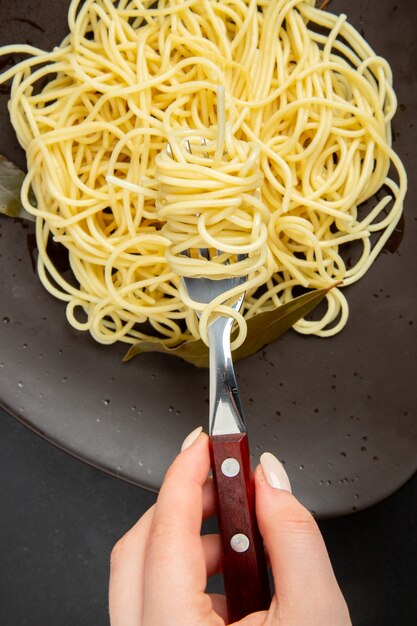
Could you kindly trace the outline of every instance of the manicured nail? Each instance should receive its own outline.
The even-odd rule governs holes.
[[[192,445],[196,440],[202,431],[203,430],[202,426],[199,426],[188,435],[183,442],[181,448],[181,452],[183,451]]]
[[[273,454],[266,452],[261,455],[260,462],[263,472],[267,481],[271,487],[291,492],[291,485],[287,474],[283,466],[277,458]]]

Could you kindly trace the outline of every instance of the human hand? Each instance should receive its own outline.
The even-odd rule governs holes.
[[[212,480],[206,480],[210,467],[208,437],[198,429],[185,440],[182,451],[168,470],[156,503],[117,543],[112,550],[109,598],[111,626],[224,626],[228,623],[225,596],[205,593],[207,577],[221,570],[221,551],[219,535],[200,535],[202,519],[215,514],[215,497]],[[255,472],[256,512],[259,526],[271,562],[275,591],[269,610],[251,614],[238,622],[239,626],[351,626],[348,609],[334,575],[322,536],[312,516],[291,494],[289,480],[281,464],[271,454],[264,454]]]

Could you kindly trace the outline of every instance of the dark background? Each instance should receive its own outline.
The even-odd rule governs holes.
[[[111,547],[154,501],[155,495],[109,476],[65,454],[29,431],[0,409],[0,626],[76,626],[99,626],[108,624],[107,599],[108,564]],[[417,560],[417,475],[394,495],[374,507],[347,517],[320,522],[337,576],[350,608],[354,626],[415,626],[417,622],[416,566]]]
[[[0,626],[108,626],[107,599],[108,562],[112,545],[154,501],[155,495],[113,478],[76,460],[37,437],[0,409]],[[417,476],[390,498],[371,508],[347,517],[320,522],[338,578],[349,605],[355,626],[417,626]],[[359,15],[356,26],[361,29],[371,18],[383,22],[383,15],[370,10],[376,2],[332,2],[330,9],[368,12],[366,21]],[[392,30],[399,21],[393,19],[382,28],[390,58],[395,62],[398,49]],[[59,27],[55,22],[46,24],[41,30],[49,38],[51,31],[58,42],[65,29],[63,15]],[[16,2],[1,0],[2,19],[10,23]],[[32,18],[36,19],[42,14],[40,0],[33,0],[30,5]],[[395,73],[407,89],[412,77]],[[392,14],[401,6],[393,1]]]

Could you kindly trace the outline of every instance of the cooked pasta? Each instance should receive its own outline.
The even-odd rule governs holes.
[[[302,333],[329,336],[339,332],[347,322],[348,306],[342,289],[363,277],[390,236],[400,219],[406,186],[405,170],[391,146],[390,122],[397,108],[390,67],[345,19],[317,9],[313,0],[160,0],[157,4],[135,0],[72,0],[69,11],[69,35],[49,53],[29,46],[6,46],[0,54],[23,53],[28,57],[0,76],[1,82],[13,78],[9,111],[17,136],[27,155],[28,172],[22,191],[23,204],[36,218],[39,278],[52,295],[67,302],[67,319],[76,329],[89,331],[100,343],[134,342],[159,336],[171,347],[191,338],[207,337],[181,284],[181,275],[248,274],[240,336],[243,341],[245,320],[293,299],[300,289],[316,289],[344,281],[328,292],[326,309],[320,319],[301,319],[293,328]],[[67,248],[73,277],[59,274],[47,251],[49,238]],[[219,251],[216,259],[209,261],[188,251],[202,247]],[[33,189],[38,204],[30,204],[29,188]]]

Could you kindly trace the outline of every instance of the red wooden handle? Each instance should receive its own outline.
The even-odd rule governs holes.
[[[256,521],[254,484],[248,446],[247,434],[217,435],[210,437],[210,452],[213,475],[217,496],[219,528],[222,542],[224,583],[230,621],[234,622],[253,612],[269,608],[271,600],[265,554],[262,539]]]

